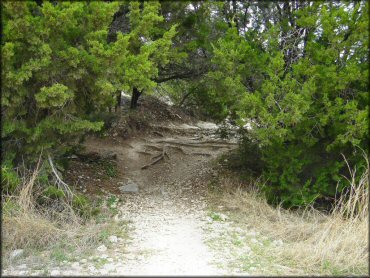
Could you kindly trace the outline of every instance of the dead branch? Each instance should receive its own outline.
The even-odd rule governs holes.
[[[74,195],[73,194],[69,187],[59,176],[51,158],[49,154],[48,156],[48,160],[54,174],[57,180],[56,183],[59,189],[60,189],[65,192],[67,197],[70,198]]]

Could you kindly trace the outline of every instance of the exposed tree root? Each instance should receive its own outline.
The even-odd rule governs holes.
[[[162,151],[162,148],[155,145],[151,145],[148,144],[144,146],[150,149],[153,149],[158,151]]]
[[[137,153],[145,155],[151,156],[154,154],[149,152],[143,151],[136,151]]]
[[[230,144],[225,142],[225,143],[221,142],[216,144],[203,143],[201,142],[193,143],[189,142],[189,143],[182,142],[170,141],[161,140],[156,142],[161,143],[165,143],[180,146],[190,147],[199,148],[209,147],[214,148],[229,148],[233,145],[238,145],[235,143],[230,143]]]
[[[168,139],[166,140],[158,140],[155,142],[160,143],[180,143],[197,144],[214,144],[231,145],[238,145],[238,143],[234,142],[225,141],[221,140],[214,140],[196,141],[197,142],[189,141],[176,141],[173,139]],[[202,136],[200,136],[196,138],[191,139],[194,140],[198,140],[202,138]]]
[[[208,153],[204,153],[194,152],[189,154],[190,155],[197,155],[206,156],[210,156],[212,155]]]
[[[153,131],[153,134],[157,135],[161,137],[163,137],[165,136],[161,133],[157,131]]]
[[[168,147],[181,151],[181,152],[186,155],[190,154],[184,151],[185,150],[182,150],[184,149],[178,146],[174,146],[168,145]]]
[[[141,169],[146,169],[153,165],[157,163],[166,157],[169,159],[169,156],[165,150],[165,146],[164,148],[163,146],[162,153],[156,156],[152,157],[152,159],[156,159],[155,160],[148,164],[141,167]]]

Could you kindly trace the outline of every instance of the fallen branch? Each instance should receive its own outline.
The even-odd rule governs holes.
[[[71,198],[73,195],[73,194],[68,185],[60,178],[54,165],[50,156],[49,154],[48,156],[48,160],[54,174],[57,180],[56,182],[59,189],[60,189],[66,193],[67,198]]]

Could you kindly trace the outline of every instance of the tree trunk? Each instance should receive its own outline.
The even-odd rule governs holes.
[[[138,100],[140,96],[143,93],[141,92],[135,87],[133,89],[133,93],[131,98],[131,102],[130,109],[136,109],[137,107]]]
[[[115,112],[117,112],[121,105],[121,100],[122,98],[121,91],[118,91],[117,94],[116,99]]]

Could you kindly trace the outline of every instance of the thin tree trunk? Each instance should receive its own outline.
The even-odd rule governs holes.
[[[133,93],[131,98],[131,102],[130,109],[136,109],[137,107],[138,100],[140,96],[143,93],[141,92],[135,87],[133,89]]]
[[[119,107],[121,106],[121,100],[122,98],[121,91],[118,91],[117,94],[116,99],[115,112],[117,112]]]

